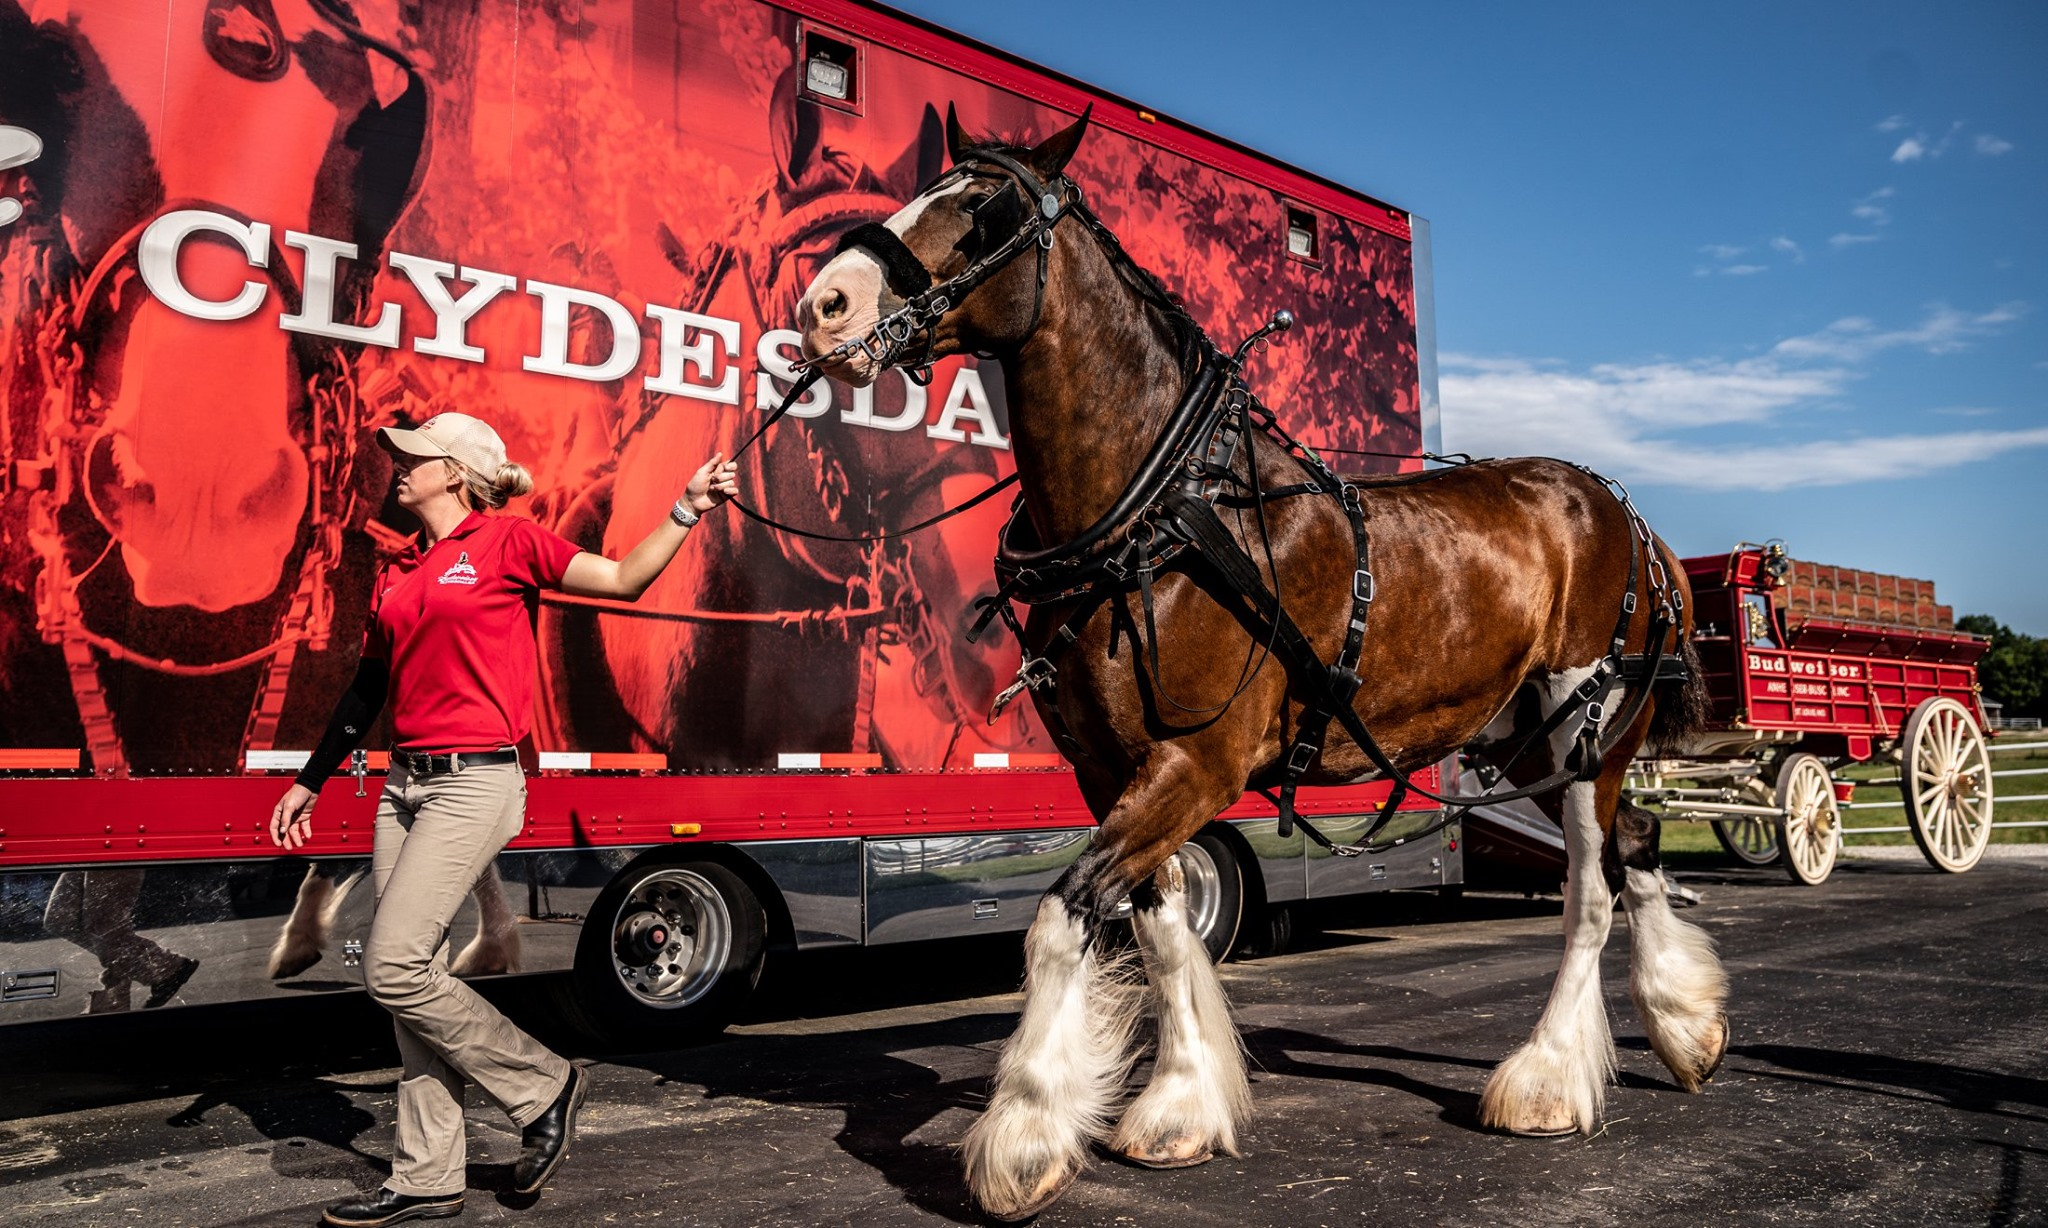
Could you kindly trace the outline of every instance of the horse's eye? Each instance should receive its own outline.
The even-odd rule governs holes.
[[[1006,185],[966,207],[972,218],[975,233],[985,239],[991,236],[1002,238],[1021,221],[1021,212],[1018,206],[1019,195],[1013,185]]]

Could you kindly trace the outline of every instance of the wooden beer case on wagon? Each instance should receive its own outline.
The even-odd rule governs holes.
[[[1254,361],[1251,379],[1298,436],[1362,471],[1391,471],[1436,441],[1427,223],[1397,209],[888,9],[841,0],[426,4],[394,0],[0,3],[0,1022],[351,988],[369,909],[364,869],[387,728],[327,787],[307,855],[281,855],[263,829],[354,668],[375,569],[412,533],[371,432],[459,409],[493,422],[538,484],[514,509],[591,549],[618,553],[666,511],[691,463],[743,439],[790,387],[794,299],[851,226],[888,217],[943,167],[946,106],[971,130],[1035,140],[1092,105],[1096,132],[1070,171],[1123,244],[1219,336],[1244,335],[1283,305],[1301,326]],[[527,822],[457,925],[454,966],[467,976],[556,971],[570,1017],[597,1032],[665,1038],[718,1027],[754,985],[767,951],[1022,930],[1039,894],[1089,841],[1093,820],[1028,705],[986,718],[1020,661],[1006,634],[964,640],[1006,510],[1000,499],[902,539],[842,542],[933,517],[1014,471],[1002,374],[996,363],[951,359],[924,386],[893,374],[872,390],[821,383],[742,462],[741,502],[707,520],[640,604],[546,597],[534,607],[541,657]],[[1462,881],[1458,826],[1376,858],[1340,859],[1277,832],[1271,805],[1250,796],[1183,849],[1192,922],[1217,957],[1299,900]],[[1299,808],[1340,843],[1365,829],[1386,784],[1304,793]],[[1426,828],[1437,811],[1413,802],[1381,840]]]

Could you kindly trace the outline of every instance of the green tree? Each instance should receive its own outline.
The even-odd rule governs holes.
[[[1989,637],[1990,647],[1978,665],[1978,676],[1986,697],[2002,703],[2004,716],[2048,717],[2048,641],[2012,630],[1988,615],[1974,614],[1957,619],[1957,629]]]

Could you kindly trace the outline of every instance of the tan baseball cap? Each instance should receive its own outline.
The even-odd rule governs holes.
[[[496,478],[498,468],[506,462],[507,456],[502,439],[490,425],[475,417],[457,412],[442,412],[411,430],[390,427],[380,428],[377,442],[389,453],[425,458],[444,457],[453,459],[488,481]]]

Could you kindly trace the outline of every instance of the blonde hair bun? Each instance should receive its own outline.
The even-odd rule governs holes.
[[[494,488],[502,501],[529,494],[534,486],[532,476],[525,466],[513,461],[506,461],[498,466],[494,479]]]

